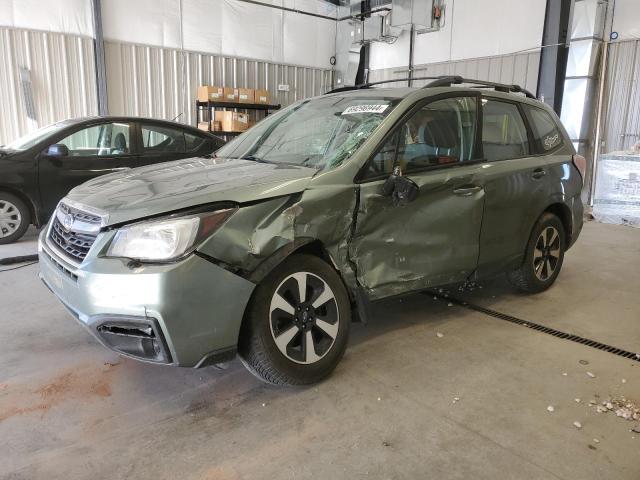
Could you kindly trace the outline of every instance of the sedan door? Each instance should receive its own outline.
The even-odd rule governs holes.
[[[127,122],[119,122],[111,121],[91,125],[79,129],[63,138],[57,140],[40,154],[38,159],[39,183],[40,193],[44,213],[47,217],[54,211],[57,202],[61,199],[74,187],[95,177],[123,170],[135,165],[136,155],[135,146],[131,145],[133,125]]]
[[[465,280],[476,269],[479,252],[479,241],[484,199],[481,165],[476,157],[478,96],[449,96],[418,107],[407,120],[397,128],[371,160],[360,184],[360,201],[354,233],[349,252],[355,267],[358,281],[373,299]],[[404,175],[417,184],[419,192],[415,200],[405,206],[396,206],[389,197],[382,195],[382,186],[394,167],[399,167]]]

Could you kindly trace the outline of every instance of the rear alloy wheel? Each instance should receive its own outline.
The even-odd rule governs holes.
[[[6,244],[13,243],[24,235],[30,223],[30,214],[25,204],[18,198],[8,193],[0,192],[0,244]]]
[[[559,274],[563,262],[565,247],[565,233],[563,225],[557,216],[550,213],[544,213],[536,223],[532,231],[523,262],[520,268],[508,274],[509,279],[513,285],[524,292],[535,293],[543,291],[551,286]]]
[[[254,294],[242,329],[239,347],[240,356],[244,364],[252,373],[265,382],[282,385],[300,385],[314,383],[330,374],[342,357],[347,343],[350,319],[350,304],[347,292],[340,278],[333,268],[319,258],[308,255],[294,255],[282,263],[259,284]]]
[[[536,277],[543,282],[547,280],[554,274],[559,262],[561,253],[560,248],[560,238],[558,230],[552,226],[547,226],[541,232],[535,244],[533,258],[533,267]]]

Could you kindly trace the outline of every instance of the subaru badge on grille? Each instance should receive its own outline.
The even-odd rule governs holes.
[[[69,213],[62,215],[62,224],[65,229],[65,230],[69,231],[72,229],[74,222],[74,215],[70,213]]]

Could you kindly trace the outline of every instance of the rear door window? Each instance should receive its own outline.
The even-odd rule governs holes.
[[[528,106],[524,106],[529,115],[532,126],[534,139],[537,145],[538,151],[544,153],[554,150],[562,144],[563,138],[559,128],[556,122],[549,113],[540,108]]]
[[[141,129],[143,145],[143,154],[174,153],[185,153],[186,150],[184,134],[182,130],[159,126],[146,124],[142,124]]]
[[[531,153],[527,131],[524,121],[516,104],[497,100],[484,98],[482,102],[483,106],[483,122],[482,139],[484,155],[488,161],[493,161],[524,157]]]

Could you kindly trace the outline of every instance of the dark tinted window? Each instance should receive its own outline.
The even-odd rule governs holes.
[[[484,155],[487,160],[491,161],[522,157],[530,154],[530,150],[526,127],[516,104],[489,99],[483,99],[483,125],[482,136]]]
[[[186,151],[189,152],[194,151],[198,149],[202,146],[205,141],[203,137],[188,133],[185,132],[184,135],[186,147]]]
[[[185,153],[185,140],[183,131],[166,127],[151,125],[142,125],[141,129],[142,133],[143,147],[143,153],[147,154],[160,153]]]
[[[404,124],[394,134],[372,160],[369,169],[368,176],[375,176],[384,173],[391,173],[395,162],[400,166],[403,172],[407,172],[471,160],[473,155],[476,127],[476,99],[472,97],[453,97],[429,103],[419,110]]]
[[[554,149],[562,143],[563,138],[556,122],[549,113],[539,108],[526,106],[527,107],[533,130],[534,137],[541,151],[546,152]]]

